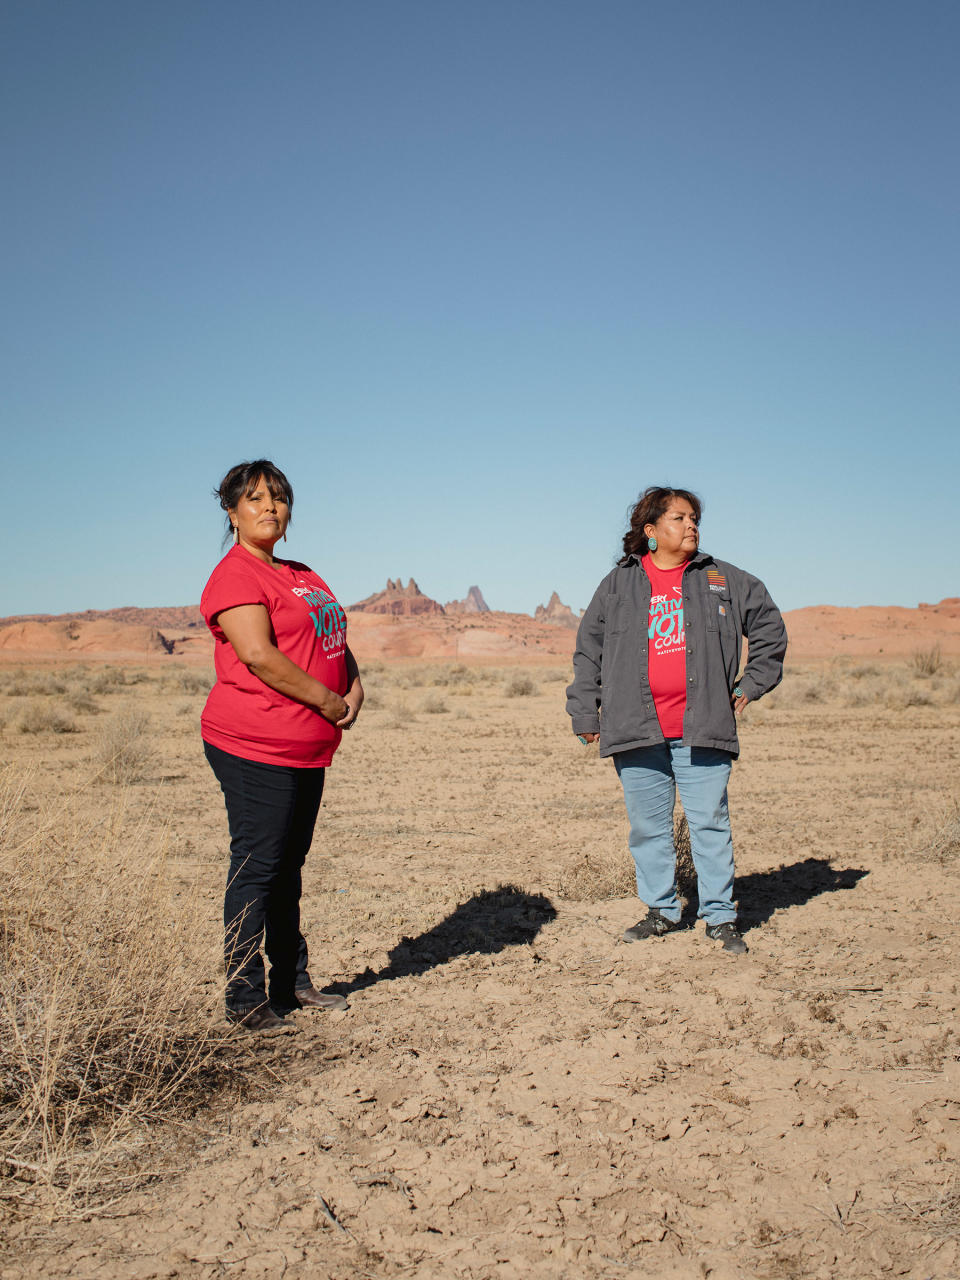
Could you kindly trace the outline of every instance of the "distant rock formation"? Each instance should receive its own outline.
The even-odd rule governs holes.
[[[561,601],[556,591],[553,591],[547,606],[537,605],[534,615],[535,621],[575,629],[579,626],[580,617]]]
[[[59,615],[43,614],[16,615],[0,619],[0,628],[20,623],[35,622],[107,622],[138,625],[162,629],[183,630],[194,628],[207,629],[198,605],[147,608],[128,606],[105,610],[88,610],[64,613]]]
[[[461,600],[448,602],[442,607],[446,614],[473,614],[491,612],[479,587],[475,585],[470,587],[465,598]]]
[[[435,614],[443,615],[445,610],[438,602],[423,594],[412,577],[405,588],[399,578],[395,581],[388,579],[385,589],[372,595],[349,607],[350,611],[401,616],[419,616]]]
[[[943,599],[938,604],[925,603],[921,602],[918,607],[922,611],[927,611],[951,617],[960,617],[960,598],[956,597],[948,597]]]

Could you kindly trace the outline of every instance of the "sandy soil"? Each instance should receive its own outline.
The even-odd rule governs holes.
[[[168,1171],[102,1210],[74,1220],[9,1222],[0,1280],[28,1277],[331,1277],[777,1277],[958,1276],[960,1075],[956,965],[960,896],[956,852],[937,844],[959,796],[956,680],[834,667],[793,673],[774,698],[749,710],[731,788],[740,906],[750,955],[727,957],[697,927],[653,942],[624,945],[619,935],[641,912],[627,885],[624,817],[613,767],[574,740],[562,711],[566,671],[531,670],[532,694],[508,693],[509,673],[480,669],[473,681],[438,687],[444,668],[381,668],[367,678],[371,701],[333,768],[305,883],[305,924],[316,974],[350,997],[347,1013],[294,1016],[294,1029],[257,1046],[267,1072],[241,1103],[219,1098]],[[128,696],[155,717],[160,758],[137,792],[131,820],[161,827],[187,884],[199,870],[209,906],[209,952],[215,951],[226,842],[221,797],[200,752],[195,719],[202,696],[172,696],[153,673]],[[4,736],[51,793],[89,769],[89,725],[76,734]],[[197,995],[217,1016],[217,974],[197,973]]]

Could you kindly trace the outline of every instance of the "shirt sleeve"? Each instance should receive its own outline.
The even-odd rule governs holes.
[[[247,566],[225,559],[216,567],[203,592],[201,599],[201,612],[214,635],[219,639],[225,639],[224,634],[217,623],[218,614],[227,609],[247,604],[262,604],[269,609],[270,603],[265,589],[256,576]]]

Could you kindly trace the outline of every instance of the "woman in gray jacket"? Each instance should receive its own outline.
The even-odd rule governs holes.
[[[672,814],[677,790],[687,818],[699,893],[699,915],[705,919],[707,936],[735,955],[747,951],[737,927],[733,894],[734,858],[727,803],[727,782],[739,749],[735,716],[781,681],[787,639],[782,617],[761,581],[699,550],[700,499],[687,490],[652,486],[643,493],[632,512],[622,558],[598,588],[580,624],[567,703],[574,733],[587,743],[599,740],[601,756],[613,756],[625,797],[639,896],[649,909],[646,916],[623,934],[626,941],[658,937],[681,927],[681,906],[677,893]],[[747,665],[739,677],[743,636],[749,640]]]

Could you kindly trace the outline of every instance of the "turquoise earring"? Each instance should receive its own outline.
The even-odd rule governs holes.
[[[656,537],[648,537],[648,548],[651,552],[655,552],[657,550],[658,544]]]

